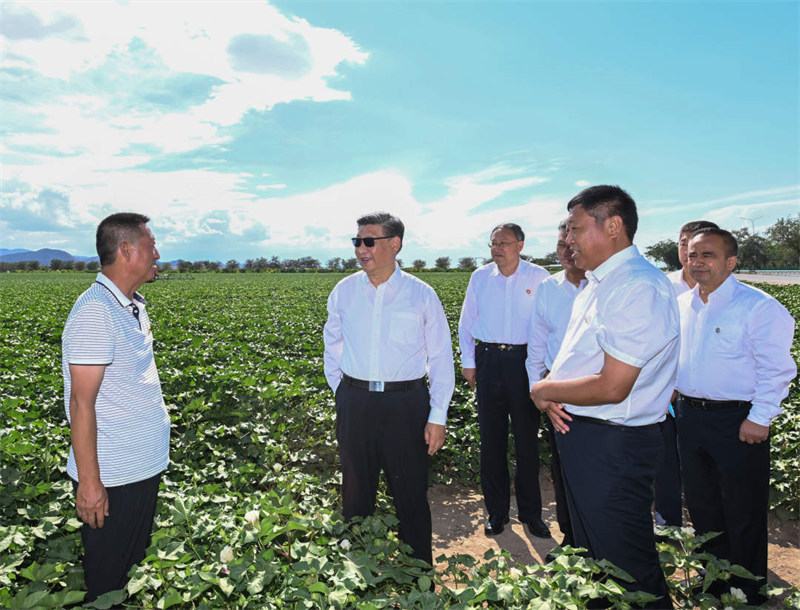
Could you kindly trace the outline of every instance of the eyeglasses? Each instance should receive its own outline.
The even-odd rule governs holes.
[[[495,242],[493,241],[488,243],[489,248],[505,248],[514,243],[517,243],[522,240],[513,240],[515,241],[505,242]]]
[[[389,239],[397,236],[385,236],[383,237],[368,237],[360,238],[356,237],[351,239],[353,245],[357,248],[361,246],[362,241],[366,248],[371,248],[375,246],[376,240]]]

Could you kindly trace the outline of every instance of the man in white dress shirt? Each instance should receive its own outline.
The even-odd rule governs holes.
[[[538,433],[541,416],[531,402],[525,364],[526,348],[534,300],[538,286],[549,274],[545,269],[521,259],[520,254],[524,246],[524,232],[517,224],[500,224],[491,231],[490,245],[493,262],[477,269],[470,278],[459,322],[459,339],[462,355],[462,374],[472,388],[476,388],[481,446],[481,484],[488,516],[484,529],[486,535],[496,535],[502,532],[509,519],[510,497],[510,481],[507,460],[509,417],[513,428],[516,464],[515,487],[519,520],[526,524],[535,537],[550,537],[550,531],[541,518],[541,495],[538,478],[539,464]]]
[[[655,497],[655,520],[658,525],[682,526],[682,490],[676,426],[674,416],[674,408],[671,404],[666,417],[660,425],[665,447],[664,459],[657,473],[654,485]],[[703,228],[718,228],[714,222],[702,220],[685,223],[681,228],[679,234],[678,251],[681,268],[667,274],[677,296],[693,288],[696,283],[689,273],[688,244],[695,232]]]
[[[545,279],[540,285],[536,294],[533,317],[529,334],[526,364],[530,387],[545,376],[552,366],[564,338],[575,297],[586,286],[585,271],[577,267],[574,261],[572,249],[566,242],[567,234],[567,221],[563,220],[558,227],[558,238],[556,246],[556,253],[563,270]],[[564,536],[560,546],[574,545],[570,520],[554,429],[548,417],[548,431],[551,450],[551,464],[556,504],[556,512],[558,525]]]
[[[797,371],[790,353],[795,323],[791,315],[776,299],[757,289],[738,282],[731,274],[737,263],[737,242],[727,230],[703,229],[694,234],[688,248],[690,272],[697,285],[679,297],[681,341],[676,408],[682,470],[687,504],[693,524],[699,534],[714,531],[723,533],[707,543],[704,550],[742,566],[763,579],[767,577],[767,520],[769,496],[769,423],[781,413],[781,404]],[[758,593],[765,580],[756,581],[734,577],[731,583],[746,592],[749,604],[762,604],[766,599]]]
[[[620,187],[603,185],[587,188],[569,201],[568,244],[573,248],[576,265],[586,270],[587,286],[576,296],[565,338],[548,376],[534,385],[531,394],[538,408],[546,412],[555,426],[575,542],[595,558],[609,560],[632,575],[634,583],[625,583],[626,588],[647,592],[659,597],[648,607],[671,608],[671,601],[656,549],[651,515],[652,485],[664,446],[657,423],[664,419],[674,383],[677,364],[679,326],[677,305],[673,291],[665,275],[644,259],[632,243],[638,222],[635,201]]]
[[[324,374],[336,397],[337,433],[342,470],[343,515],[346,519],[373,514],[380,470],[385,473],[399,521],[399,537],[413,548],[413,556],[432,564],[431,517],[427,498],[428,458],[444,444],[447,409],[454,389],[454,367],[449,327],[440,302],[432,287],[401,270],[395,259],[402,246],[404,227],[399,219],[387,213],[381,212],[359,217],[357,237],[352,240],[362,270],[340,281],[329,295],[328,318],[324,328]]]

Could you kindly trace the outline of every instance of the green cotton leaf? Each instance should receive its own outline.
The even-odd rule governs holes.
[[[733,564],[730,568],[730,572],[734,575],[739,577],[751,579],[760,579],[745,568],[737,564]]]
[[[230,582],[230,580],[224,577],[220,577],[218,584],[220,589],[225,596],[229,597],[234,590],[234,584]]]
[[[423,575],[418,579],[417,583],[418,589],[422,592],[429,590],[432,582],[428,576]]]
[[[173,589],[169,589],[166,595],[158,600],[156,607],[160,609],[166,609],[183,603],[183,599],[180,593]]]
[[[120,605],[127,597],[127,592],[123,589],[108,592],[101,595],[93,602],[86,604],[91,608],[95,608],[99,610],[108,610],[113,607]]]
[[[327,594],[329,588],[323,583],[318,581],[308,586],[308,591],[312,593],[316,593]]]
[[[147,584],[148,578],[147,574],[144,574],[139,577],[129,580],[126,587],[127,590],[130,595],[134,595],[144,588]]]
[[[327,601],[336,609],[341,609],[346,607],[348,603],[349,593],[347,589],[338,588],[333,591],[329,593]]]

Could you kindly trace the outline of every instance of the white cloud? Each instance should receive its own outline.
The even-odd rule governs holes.
[[[585,180],[579,180],[575,182],[575,186],[580,187],[582,188],[587,187],[591,184],[589,181]]]

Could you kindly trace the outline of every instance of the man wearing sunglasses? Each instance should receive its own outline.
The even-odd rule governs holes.
[[[524,233],[518,224],[500,224],[491,231],[490,245],[493,262],[476,270],[470,279],[459,322],[459,339],[462,355],[462,374],[472,388],[476,388],[481,447],[481,484],[488,516],[483,532],[488,536],[500,534],[509,520],[510,496],[510,480],[507,461],[509,418],[513,429],[516,462],[515,491],[519,518],[534,536],[548,538],[551,532],[541,518],[542,508],[538,477],[539,469],[538,433],[541,415],[531,402],[526,367],[527,343],[535,296],[539,284],[550,275],[544,268],[520,259],[524,243]]]
[[[327,305],[328,317],[324,330],[324,366],[326,378],[335,395],[337,414],[337,437],[343,474],[342,478],[343,512],[345,519],[373,514],[380,471],[384,471],[399,521],[399,537],[413,549],[413,556],[432,564],[431,517],[427,497],[428,459],[444,444],[447,409],[454,389],[454,369],[449,327],[440,301],[431,287],[400,269],[396,258],[402,247],[405,225],[396,217],[382,211],[358,218],[358,234],[353,240],[355,253],[362,270],[340,281],[330,294]]]
[[[105,218],[97,228],[96,244],[102,270],[95,282],[77,300],[67,320],[62,337],[66,416],[70,424],[71,444],[66,471],[74,482],[77,514],[82,523],[81,536],[84,549],[83,567],[87,593],[84,601],[89,603],[105,592],[125,588],[130,568],[143,559],[149,543],[161,474],[168,466],[170,422],[164,402],[153,352],[153,338],[144,298],[138,292],[140,285],[153,280],[159,253],[146,216],[132,213],[118,213]]]

